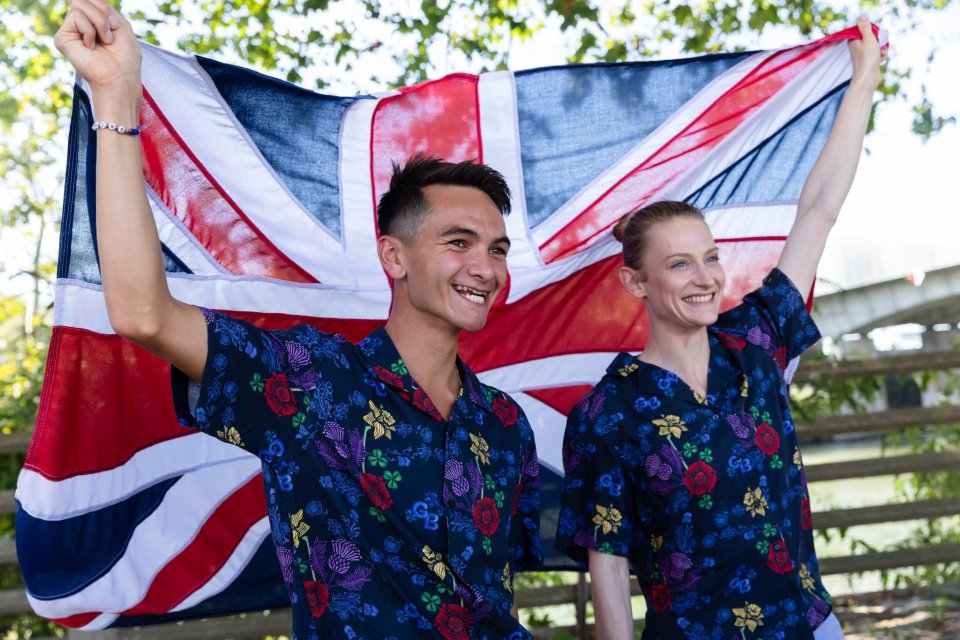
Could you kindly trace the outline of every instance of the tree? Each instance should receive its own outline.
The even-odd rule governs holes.
[[[702,3],[619,0],[425,0],[419,5],[362,0],[159,0],[138,3],[129,14],[145,41],[251,65],[291,81],[324,89],[335,84],[340,92],[363,92],[416,82],[457,70],[476,72],[520,66],[517,46],[548,36],[558,44],[554,62],[623,61],[662,55],[693,54],[756,47],[761,37],[778,34],[778,42],[800,42],[841,28],[855,19],[835,0],[734,1],[712,0]],[[38,402],[44,352],[49,337],[53,238],[57,225],[71,96],[71,70],[53,48],[52,37],[67,10],[62,0],[0,0],[0,154],[0,270],[8,284],[0,294],[0,421],[3,433],[31,429]],[[945,9],[951,0],[897,0],[884,5],[877,21],[910,26],[918,17]],[[908,98],[916,102],[914,129],[920,136],[931,136],[954,119],[936,113],[923,91]],[[900,95],[902,80],[923,70],[891,67],[882,91],[885,101]],[[0,474],[3,488],[11,488],[14,474]]]

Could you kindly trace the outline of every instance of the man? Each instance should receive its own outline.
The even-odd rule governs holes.
[[[509,192],[502,176],[486,166],[469,163],[452,164],[418,156],[397,168],[379,206],[379,258],[395,289],[389,321],[357,345],[307,326],[272,332],[175,300],[167,288],[160,244],[144,191],[138,137],[128,133],[137,126],[141,96],[139,46],[128,23],[103,0],[75,0],[55,43],[90,85],[96,116],[105,125],[97,130],[97,228],[104,295],[113,330],[172,363],[175,404],[181,420],[261,457],[274,544],[293,606],[294,638],[529,638],[516,619],[513,572],[539,564],[538,465],[532,432],[517,404],[500,392],[482,384],[456,356],[459,332],[479,330],[506,280],[509,244],[502,216],[509,211]]]

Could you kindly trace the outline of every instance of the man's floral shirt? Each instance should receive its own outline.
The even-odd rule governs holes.
[[[702,398],[674,374],[621,352],[598,385],[570,413],[564,443],[565,476],[557,538],[558,548],[579,562],[586,562],[587,549],[628,557],[647,601],[645,639],[762,640],[808,638],[830,612],[830,599],[821,582],[813,542],[810,503],[783,373],[788,361],[816,342],[820,336],[792,282],[775,269],[758,289],[709,328],[710,356],[707,396]]]
[[[255,454],[261,459],[273,541],[293,607],[294,639],[518,639],[531,637],[510,614],[515,571],[539,566],[539,468],[532,431],[520,407],[508,396],[482,383],[458,360],[464,389],[446,421],[409,373],[387,333],[379,328],[358,345],[305,325],[285,331],[265,331],[222,314],[207,312],[209,353],[194,416],[187,405],[187,381],[180,372],[174,372],[174,398],[181,421]]]

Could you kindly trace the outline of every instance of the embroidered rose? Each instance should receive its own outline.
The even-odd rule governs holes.
[[[738,351],[743,350],[746,344],[746,340],[739,336],[725,333],[720,333],[716,335],[720,342],[729,349]]]
[[[494,401],[492,406],[493,410],[500,419],[505,427],[515,425],[518,420],[518,414],[516,406],[504,398],[498,396]]]
[[[450,603],[445,603],[440,608],[435,619],[435,627],[442,637],[446,640],[469,640],[469,631],[472,621],[472,615],[465,607]]]
[[[780,439],[778,433],[769,424],[763,423],[757,427],[754,436],[754,440],[760,450],[766,455],[772,455],[778,452],[780,445]]]
[[[421,387],[417,387],[413,396],[413,402],[414,406],[435,418],[442,419],[438,411],[429,396],[425,393]]]
[[[377,365],[372,368],[376,376],[386,383],[397,388],[403,388],[403,377],[388,370],[381,366]]]
[[[323,615],[329,603],[329,592],[327,586],[318,581],[310,581],[304,580],[303,584],[306,595],[307,601],[312,617],[319,618]]]
[[[786,544],[783,540],[776,540],[770,545],[768,553],[767,564],[775,573],[782,575],[794,569],[794,564],[789,555]]]
[[[662,612],[666,610],[670,607],[672,602],[670,593],[666,584],[656,584],[652,586],[651,593],[651,606],[654,611],[658,612]]]
[[[684,475],[684,486],[694,495],[698,496],[711,492],[716,483],[716,471],[703,461],[699,460],[689,466]]]
[[[495,501],[489,497],[481,498],[474,506],[472,512],[474,521],[479,531],[486,536],[490,536],[495,533],[500,523],[500,516]]]
[[[803,530],[808,532],[812,527],[812,515],[810,501],[809,499],[801,499],[801,525]]]
[[[278,416],[282,417],[292,415],[297,412],[297,408],[296,401],[287,381],[286,374],[278,373],[273,375],[265,381],[264,392],[267,402],[273,412]]]
[[[368,496],[375,506],[381,510],[388,510],[392,505],[392,498],[386,486],[382,477],[367,472],[362,474],[360,481],[361,487],[366,495]]]

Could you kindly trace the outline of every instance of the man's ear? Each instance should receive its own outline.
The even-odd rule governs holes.
[[[624,265],[620,267],[618,274],[620,280],[625,289],[632,295],[642,300],[647,297],[645,289],[645,282],[640,271],[631,268]]]
[[[381,235],[378,240],[378,256],[383,269],[392,280],[400,280],[406,276],[405,256],[404,252],[405,246],[403,242],[394,236],[386,235]]]

